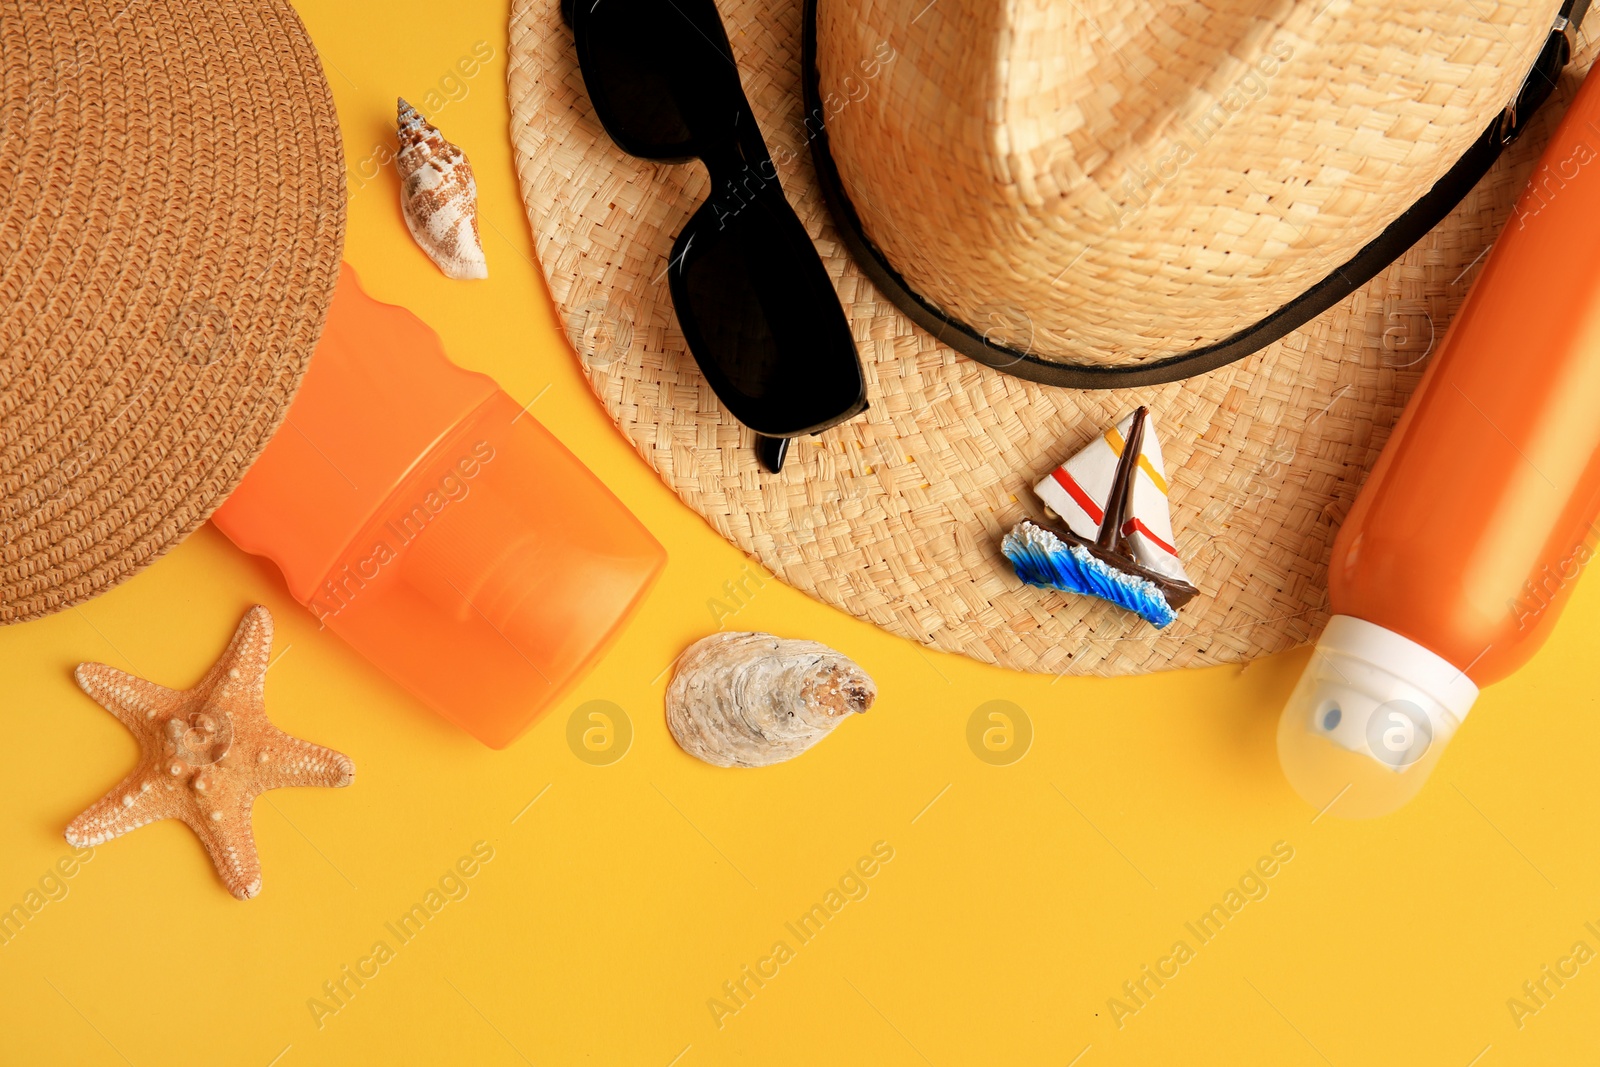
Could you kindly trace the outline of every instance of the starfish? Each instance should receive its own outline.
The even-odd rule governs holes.
[[[71,822],[64,835],[76,847],[95,846],[151,822],[172,817],[183,822],[198,836],[231,894],[242,900],[257,896],[261,887],[260,865],[251,827],[254,798],[270,789],[299,786],[343,787],[353,782],[354,764],[347,756],[281,732],[265,717],[264,680],[272,638],[272,618],[266,607],[256,605],[246,613],[226,651],[192,690],[172,690],[99,663],[81,663],[74,673],[79,686],[133,732],[143,752],[139,765],[115,788]]]

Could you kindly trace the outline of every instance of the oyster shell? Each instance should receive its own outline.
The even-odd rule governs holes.
[[[402,213],[415,240],[448,277],[462,280],[487,278],[488,272],[478,224],[477,190],[472,168],[461,149],[447,140],[404,99],[397,100],[399,152],[395,158],[401,182]]]
[[[850,715],[867,711],[876,697],[876,686],[860,667],[848,658],[818,642],[782,639],[766,633],[717,633],[695,643],[681,656],[666,695],[666,722],[676,742],[690,755],[717,766],[764,766],[791,759],[813,746]]]

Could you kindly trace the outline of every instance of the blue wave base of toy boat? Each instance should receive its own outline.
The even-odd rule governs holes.
[[[1094,596],[1136,613],[1157,628],[1163,628],[1176,618],[1176,614],[1159,588],[1150,580],[1118,570],[1097,558],[1081,546],[1068,543],[1048,531],[1029,523],[1023,523],[1006,535],[1002,542],[1002,550],[1023,582],[1037,587]]]

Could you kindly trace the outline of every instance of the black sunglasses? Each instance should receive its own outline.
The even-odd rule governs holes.
[[[664,163],[699,159],[709,170],[714,194],[691,217],[675,239],[668,264],[669,287],[686,344],[718,398],[739,421],[756,432],[758,454],[769,471],[780,470],[790,438],[819,432],[867,409],[863,374],[854,339],[825,267],[777,181],[776,171],[743,89],[724,27],[713,0],[562,0],[562,14],[573,31],[579,65],[595,111],[608,135],[627,154]]]

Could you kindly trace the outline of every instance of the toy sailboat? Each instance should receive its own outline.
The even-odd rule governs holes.
[[[1021,523],[1003,538],[1002,549],[1023,581],[1034,586],[1096,596],[1133,611],[1160,629],[1172,621],[1180,608],[1197,594],[1175,550],[1161,448],[1150,426],[1149,409],[1141,407],[1053,471],[1034,488],[1049,511],[1067,524],[1068,530],[1050,530],[1030,522]]]

